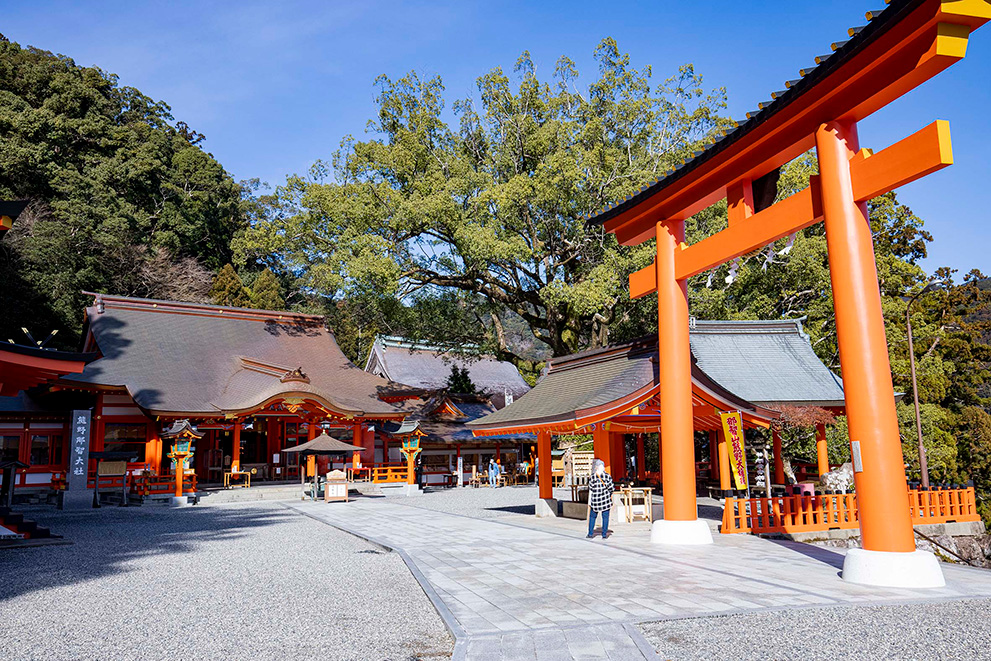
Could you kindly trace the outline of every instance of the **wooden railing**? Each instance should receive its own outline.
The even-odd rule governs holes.
[[[372,479],[373,483],[405,483],[407,480],[408,472],[406,464],[403,464],[377,465],[371,468]]]
[[[174,493],[176,481],[174,475],[152,475],[147,474],[133,476],[130,492],[140,496],[157,495]],[[197,492],[197,479],[195,473],[190,473],[183,474],[183,486],[182,490],[184,494]]]
[[[726,498],[721,533],[787,533],[825,531],[835,529],[851,529],[859,527],[856,494],[825,494],[821,495],[798,495],[767,498]],[[981,521],[977,513],[975,492],[973,486],[959,489],[943,489],[928,491],[908,490],[908,504],[913,525],[958,522]]]
[[[126,483],[128,492],[141,496],[170,493],[175,490],[175,475],[156,475],[148,473],[132,472],[121,476],[99,476],[99,488],[101,492],[106,492],[123,489]],[[195,473],[186,473],[183,478],[183,493],[193,493],[197,491],[197,479]],[[64,471],[53,472],[52,487],[63,491],[66,487],[66,475]],[[97,476],[91,471],[87,480],[87,488],[93,488],[97,483]]]

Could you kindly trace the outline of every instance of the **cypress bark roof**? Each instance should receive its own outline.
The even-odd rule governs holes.
[[[343,354],[320,316],[98,295],[95,303],[86,310],[87,342],[98,348],[102,357],[88,365],[82,374],[62,379],[68,385],[125,387],[138,405],[153,415],[187,414],[213,416],[248,411],[284,397],[311,398],[337,413],[351,416],[401,418],[403,413],[393,405],[379,399],[379,393],[395,392],[401,387],[357,368]]]

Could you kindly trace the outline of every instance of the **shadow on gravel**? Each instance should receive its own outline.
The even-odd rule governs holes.
[[[276,509],[264,511],[194,507],[172,510],[161,508],[105,508],[98,510],[71,513],[39,508],[22,510],[31,518],[61,534],[72,545],[0,550],[0,603],[26,593],[101,578],[131,571],[123,565],[135,558],[162,555],[162,562],[168,562],[169,555],[186,553],[205,543],[225,542],[242,537],[246,529],[277,524],[294,517],[295,513]]]
[[[518,514],[531,515],[535,515],[535,505],[520,505],[518,506],[509,506],[485,508],[488,511],[497,511]]]

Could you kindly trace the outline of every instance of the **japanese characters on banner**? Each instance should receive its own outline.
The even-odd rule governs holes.
[[[735,488],[741,490],[748,488],[747,466],[746,462],[742,416],[738,410],[734,412],[724,412],[720,414],[725,438],[728,446],[727,448],[729,456]]]
[[[70,453],[67,474],[67,491],[87,489],[89,458],[91,415],[91,410],[74,410],[72,414],[70,429]]]

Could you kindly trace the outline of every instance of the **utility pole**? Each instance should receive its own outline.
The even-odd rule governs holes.
[[[908,350],[910,362],[913,394],[917,433],[921,480],[923,488],[929,490],[929,478],[928,467],[921,425],[921,418],[917,384],[916,369],[910,313],[912,304],[925,293],[940,288],[939,283],[930,282],[919,292],[909,299],[906,311]]]

